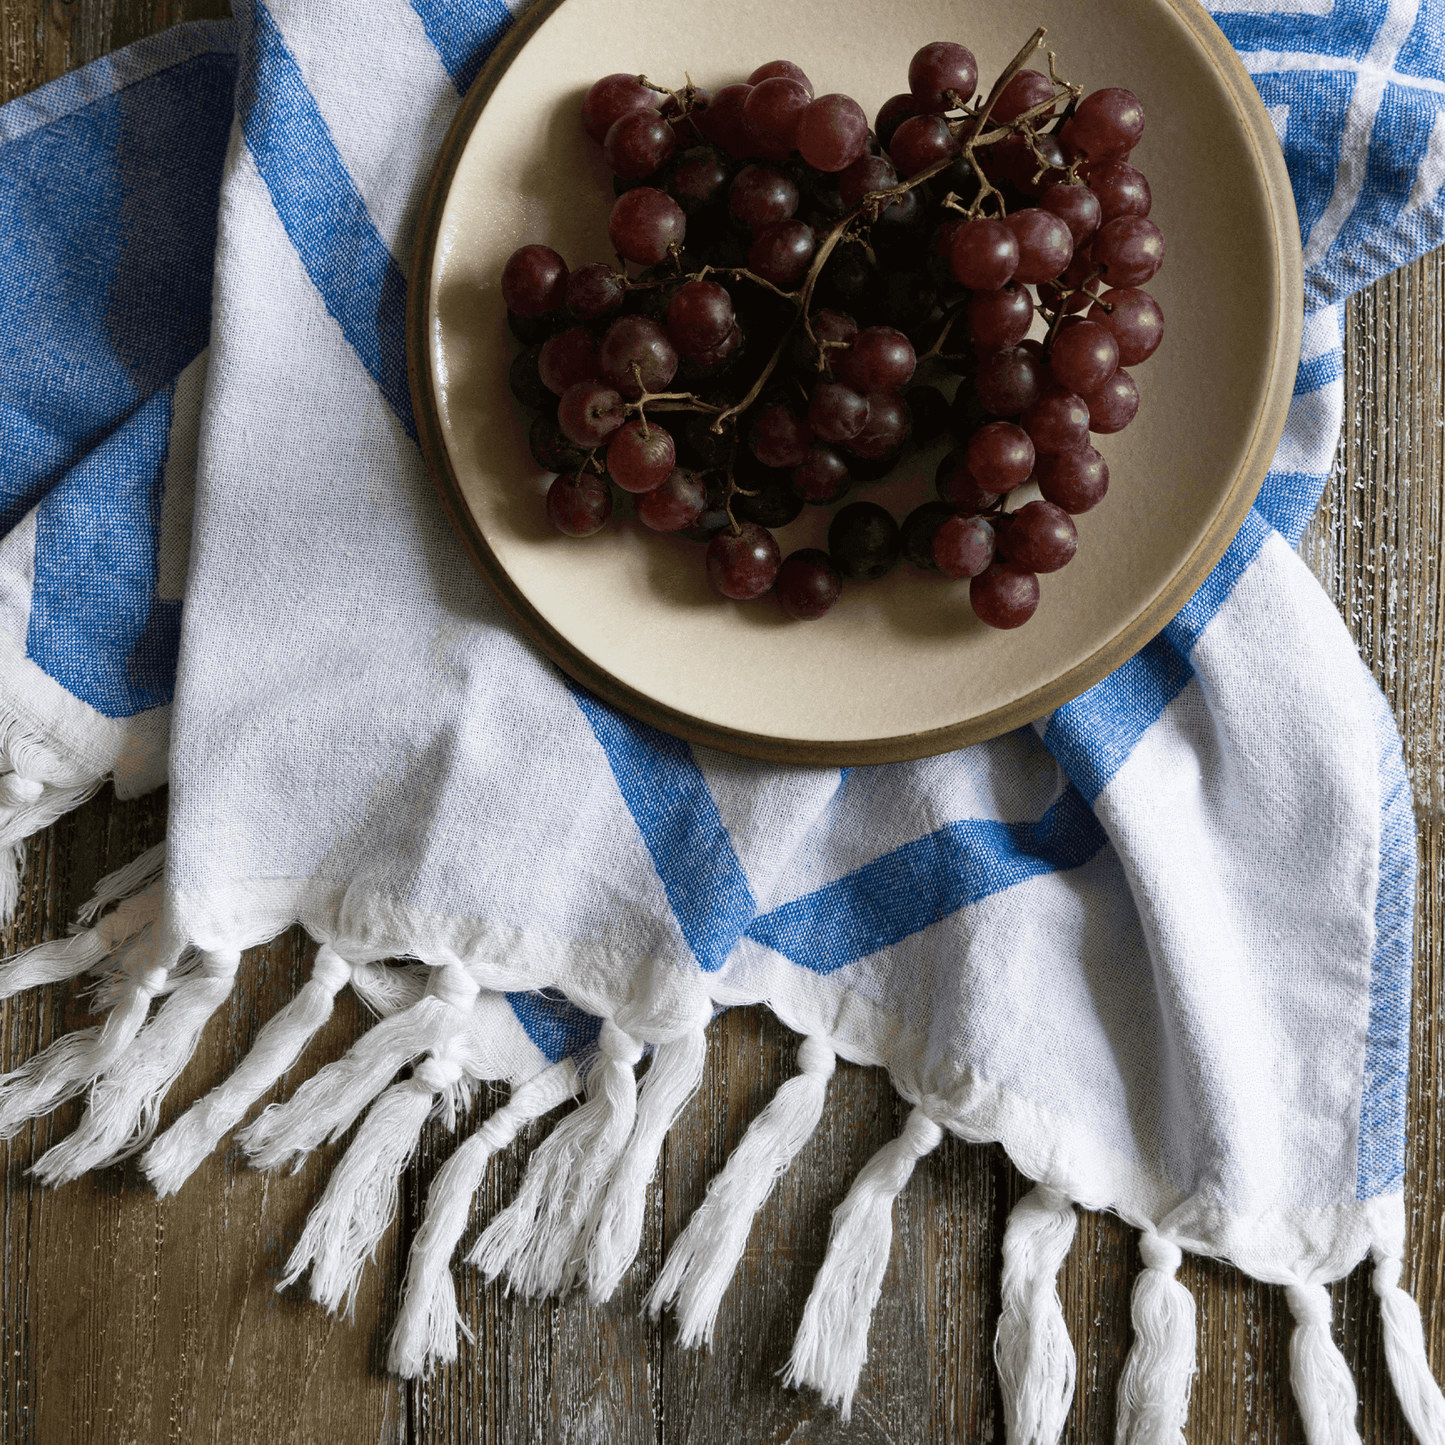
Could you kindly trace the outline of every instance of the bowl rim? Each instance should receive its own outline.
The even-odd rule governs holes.
[[[922,731],[861,740],[794,739],[750,732],[708,721],[667,705],[622,681],[576,646],[543,617],[497,558],[469,506],[446,445],[432,362],[432,301],[437,249],[452,181],[484,108],[515,56],[566,0],[536,0],[503,36],[468,90],[441,144],[419,211],[407,293],[406,336],[407,371],[418,441],[447,519],[468,557],[518,626],[571,678],[615,707],[685,741],[764,761],[820,766],[851,766],[914,760],[992,739],[1050,713],[1114,672],[1156,637],[1202,585],[1244,523],[1269,470],[1287,420],[1303,337],[1303,258],[1293,192],[1274,127],[1250,76],[1227,39],[1197,0],[1157,0],[1170,9],[1202,45],[1234,103],[1259,164],[1271,218],[1278,281],[1269,380],[1245,457],[1213,521],[1172,579],[1139,614],[1083,661],[1018,699],[956,723]]]

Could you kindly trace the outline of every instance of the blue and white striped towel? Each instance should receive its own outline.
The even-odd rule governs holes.
[[[450,1261],[487,1159],[527,1121],[585,1091],[536,1152],[517,1199],[489,1225],[469,1258],[530,1292],[582,1283],[606,1299],[635,1255],[644,1193],[669,1124],[702,1075],[706,1023],[718,1007],[761,1000],[802,1037],[798,1072],[756,1121],[669,1258],[651,1299],[677,1307],[684,1339],[704,1340],[758,1206],[820,1116],[835,1056],[884,1066],[915,1108],[902,1135],[866,1166],[839,1208],[789,1372],[848,1409],[888,1251],[891,1202],[941,1131],[1001,1143],[1037,1186],[1007,1227],[998,1350],[1010,1440],[1057,1441],[1073,1387],[1073,1357],[1051,1281],[1073,1238],[1075,1204],[1115,1210],[1144,1231],[1120,1439],[1162,1441],[1183,1422],[1194,1358],[1193,1302],[1174,1276],[1182,1249],[1228,1258],[1290,1294],[1295,1389],[1314,1445],[1354,1439],[1354,1383],[1330,1336],[1328,1283],[1374,1251],[1392,1377],[1420,1438],[1445,1443],[1445,1412],[1400,1275],[1414,833],[1397,732],[1334,609],[1292,550],[1326,482],[1340,426],[1343,297],[1445,237],[1445,5],[1439,0],[1310,0],[1277,12],[1233,2],[1217,15],[1275,118],[1296,192],[1308,264],[1304,354],[1286,435],[1255,510],[1206,585],[1162,635],[1115,675],[1034,727],[952,755],[866,770],[777,769],[690,747],[638,725],[570,686],[517,637],[446,532],[415,442],[403,361],[404,270],[419,192],[459,98],[510,17],[497,6],[379,0],[362,32],[345,0],[255,0],[230,24],[181,27],[0,110],[0,346],[0,848],[13,849],[109,777],[130,793],[170,777],[168,844],[101,885],[99,924],[9,963],[3,993],[93,971],[111,1012],[0,1079],[0,1132],[88,1091],[82,1123],[35,1166],[56,1182],[139,1149],[158,1188],[172,1191],[297,1058],[348,982],[381,1017],[348,1054],[255,1118],[242,1137],[256,1162],[275,1166],[363,1120],[291,1260],[321,1302],[340,1309],[395,1209],[396,1181],[426,1120],[479,1079],[511,1079],[513,1099],[458,1149],[434,1183],[391,1347],[394,1367],[411,1374],[458,1348]],[[232,1077],[152,1141],[161,1104],[249,947],[299,919],[322,944],[313,973]]]

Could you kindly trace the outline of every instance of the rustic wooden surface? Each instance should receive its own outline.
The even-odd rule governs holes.
[[[273,1287],[330,1160],[316,1157],[296,1176],[262,1175],[239,1168],[234,1153],[214,1156],[178,1198],[159,1203],[133,1169],[116,1169],[46,1193],[24,1175],[29,1162],[75,1122],[75,1105],[36,1125],[6,1149],[0,1295],[0,1442],[363,1441],[689,1445],[1002,1440],[989,1341],[997,1311],[999,1239],[1021,1181],[999,1150],[947,1142],[919,1168],[896,1210],[896,1242],[871,1337],[873,1348],[850,1426],[776,1381],[825,1241],[829,1215],[854,1171],[901,1123],[902,1111],[884,1078],[843,1065],[823,1128],[768,1205],[709,1354],[686,1352],[636,1313],[641,1292],[715,1169],[792,1065],[793,1043],[761,1010],[731,1012],[714,1027],[706,1085],[670,1139],[633,1281],[609,1307],[523,1303],[464,1278],[465,1308],[477,1345],[425,1385],[401,1386],[379,1366],[403,1251],[445,1146],[430,1137],[407,1179],[399,1225],[371,1273],[351,1325]],[[1335,476],[1302,550],[1336,600],[1396,710],[1415,783],[1421,855],[1408,1165],[1409,1247],[1405,1278],[1421,1304],[1436,1373],[1445,1372],[1445,1033],[1438,1021],[1445,987],[1445,587],[1445,468],[1441,372],[1445,253],[1436,253],[1357,297],[1347,312],[1347,421]],[[1199,1302],[1200,1364],[1187,1436],[1191,1442],[1302,1440],[1287,1382],[1288,1315],[1281,1295],[1225,1267],[1188,1259],[1181,1275]],[[0,937],[0,954],[60,934],[97,879],[163,836],[165,794],[120,804],[107,791],[36,840],[17,923]],[[9,99],[165,24],[226,13],[222,0],[0,0],[0,100]],[[1138,1250],[1117,1219],[1085,1214],[1061,1286],[1079,1361],[1079,1386],[1067,1438],[1088,1445],[1112,1440],[1115,1384],[1128,1343],[1127,1297]],[[221,1078],[293,985],[310,949],[295,932],[248,957],[229,1013],[211,1027],[173,1097],[189,1100]],[[1361,1426],[1370,1445],[1411,1439],[1391,1396],[1367,1277],[1360,1271],[1334,1288],[1340,1333],[1362,1394]],[[0,1064],[8,1068],[84,1017],[81,1004],[59,990],[7,1004],[0,1016]],[[492,1168],[476,1216],[488,1218],[517,1185],[526,1139]],[[307,1061],[339,1053],[358,1025],[347,994]]]

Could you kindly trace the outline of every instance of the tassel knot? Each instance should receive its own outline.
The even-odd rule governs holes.
[[[240,965],[241,953],[238,949],[210,951],[204,954],[198,972],[203,976],[216,981],[227,982],[233,981]]]
[[[1156,1270],[1171,1276],[1176,1274],[1183,1261],[1183,1253],[1175,1243],[1150,1230],[1140,1234],[1139,1244],[1141,1256],[1147,1269]]]
[[[12,772],[0,777],[0,806],[21,807],[38,801],[44,794],[44,784],[38,780],[23,775],[17,772]]]
[[[797,1060],[799,1073],[825,1081],[831,1078],[836,1069],[836,1054],[825,1039],[816,1035],[806,1035],[798,1047]]]
[[[140,976],[136,986],[136,992],[153,998],[164,990],[169,978],[169,970],[164,966],[154,966],[145,970]]]
[[[448,1053],[440,1055],[432,1053],[414,1067],[412,1076],[431,1094],[447,1094],[464,1076],[466,1071],[462,1063]]]
[[[1376,1244],[1373,1287],[1380,1301],[1387,1366],[1401,1409],[1421,1445],[1445,1445],[1445,1401],[1430,1368],[1419,1309],[1412,1297],[1401,1288],[1402,1261],[1397,1253]]]
[[[1329,1291],[1320,1283],[1297,1281],[1285,1286],[1286,1298],[1296,1323],[1289,1345],[1291,1382],[1309,1445],[1358,1445],[1359,1437],[1355,1423],[1358,1401],[1352,1374],[1331,1333],[1332,1307]]]
[[[429,995],[465,1014],[471,1009],[481,991],[479,986],[462,964],[448,963],[434,969],[428,984]]]
[[[637,1066],[644,1054],[644,1044],[626,1032],[610,1019],[603,1019],[598,1037],[598,1047],[601,1054],[608,1060],[631,1068]]]
[[[1325,1286],[1315,1283],[1291,1283],[1285,1287],[1286,1298],[1292,1314],[1298,1325],[1319,1327],[1329,1332],[1332,1321],[1332,1302],[1328,1291]]]
[[[333,997],[345,986],[352,976],[352,965],[338,954],[330,943],[321,944],[314,961],[311,977],[321,990]]]

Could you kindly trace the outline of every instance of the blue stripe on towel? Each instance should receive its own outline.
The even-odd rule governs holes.
[[[279,218],[322,299],[409,435],[416,436],[406,371],[405,332],[406,281],[376,227],[337,150],[329,130],[269,9],[256,0],[245,59],[237,89],[236,104],[248,147],[267,186]]]
[[[463,5],[451,0],[411,0],[411,4],[459,93],[465,94],[502,36],[512,23],[512,14],[500,0],[470,0]]]
[[[877,859],[849,875],[756,919],[747,936],[816,973],[827,974],[907,938],[969,905],[1037,875],[1083,866],[1105,846],[1106,835],[1078,792],[1071,787],[1037,822],[1004,824],[993,820],[964,820],[949,825]]]
[[[756,914],[756,904],[713,797],[687,743],[617,713],[568,680],[568,686],[601,745],[623,797],[644,839],[683,936],[705,972],[720,968]]]
[[[559,994],[549,990],[541,993],[507,992],[505,996],[519,1022],[535,1046],[554,1064],[568,1056],[579,1058],[591,1052],[600,1028],[600,1020],[581,1011]]]
[[[1265,51],[1363,59],[1386,17],[1389,0],[1350,0],[1350,4],[1333,4],[1326,14],[1279,13],[1216,13],[1213,17],[1236,51],[1246,54]]]

